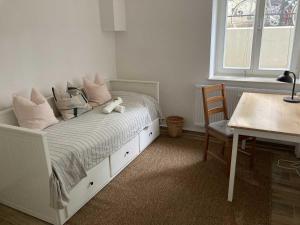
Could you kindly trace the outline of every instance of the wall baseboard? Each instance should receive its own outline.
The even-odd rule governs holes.
[[[183,130],[188,131],[196,132],[205,133],[205,128],[197,125],[196,125],[192,127],[188,126],[184,126],[183,129]],[[163,123],[159,126],[166,128],[167,128],[167,127],[166,123]]]
[[[294,152],[295,150],[295,145],[292,143],[285,143],[277,141],[264,139],[258,139],[257,144],[256,143],[257,148],[265,151],[269,149],[270,149],[270,151],[276,150],[277,151],[289,151]],[[198,131],[194,131],[183,129],[183,134],[182,136],[177,138],[188,138],[204,142],[205,134],[204,130],[203,128],[203,132]],[[166,126],[161,126],[161,135],[168,136],[168,130]],[[209,140],[215,143],[221,144],[221,143],[217,138],[212,138]]]

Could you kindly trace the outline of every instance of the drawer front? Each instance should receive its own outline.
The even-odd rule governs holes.
[[[159,120],[159,119],[155,120],[154,120],[152,124],[144,129],[140,134],[140,152],[141,152],[158,137],[160,133]]]
[[[114,153],[110,156],[111,176],[113,176],[115,175],[132,160],[135,156],[139,154],[139,136],[136,136],[136,137],[121,148],[121,149]]]
[[[102,188],[109,182],[110,178],[110,173],[109,158],[104,159],[99,165],[88,172],[88,183],[89,195],[92,197]]]
[[[110,174],[109,159],[108,157],[105,159],[99,164],[87,172],[87,177],[80,181],[80,183],[78,184],[71,190],[70,195],[70,201],[68,205],[65,209],[66,210],[59,210],[59,212],[61,216],[64,220],[66,220],[76,213],[80,208],[100,190],[110,179]]]

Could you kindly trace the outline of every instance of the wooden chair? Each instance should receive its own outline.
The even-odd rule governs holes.
[[[207,159],[207,155],[209,154],[225,163],[227,166],[227,174],[228,176],[230,171],[231,157],[232,145],[233,133],[233,129],[228,126],[229,119],[228,115],[227,106],[227,102],[225,92],[224,84],[218,84],[216,85],[202,87],[203,104],[205,120],[206,135],[205,136],[205,148],[204,161],[208,160]],[[212,152],[208,151],[209,140],[211,136],[216,138],[220,140],[224,143],[222,152],[223,158]],[[254,164],[256,138],[254,137],[241,136],[240,139],[244,141],[248,140],[252,141],[250,152],[243,149],[239,149],[241,152],[250,156],[250,167],[252,168]],[[210,117],[218,113],[223,113],[223,120],[218,121],[210,123]]]

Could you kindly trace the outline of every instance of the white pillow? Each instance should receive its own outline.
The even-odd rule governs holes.
[[[39,92],[33,88],[31,94],[31,100],[21,96],[13,96],[13,109],[19,124],[22,127],[39,130],[41,130],[51,125],[58,123],[58,121],[55,116],[53,110],[49,104],[46,98]]]

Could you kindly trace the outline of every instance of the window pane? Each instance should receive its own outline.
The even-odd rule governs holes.
[[[260,61],[259,65],[260,69],[288,69],[290,64],[291,57],[293,45],[297,10],[298,0],[266,0],[264,22],[261,45],[260,56]]]
[[[252,45],[254,26],[255,20],[256,4],[256,0],[227,0],[227,8],[226,25],[225,32],[224,55],[224,68],[250,68],[251,60]]]

